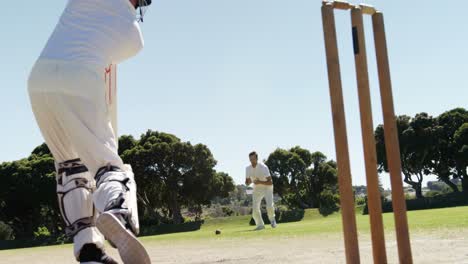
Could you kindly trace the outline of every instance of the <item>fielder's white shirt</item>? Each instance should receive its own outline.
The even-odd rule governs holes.
[[[62,60],[93,64],[106,66],[112,63],[116,64],[137,54],[143,48],[143,40],[140,28],[136,18],[136,11],[129,0],[68,0],[66,7],[54,31],[48,41],[40,57],[42,58]]]
[[[262,181],[267,181],[267,179],[266,178],[271,176],[268,167],[264,164],[259,162],[255,167],[255,168],[251,165],[249,165],[246,169],[246,178],[250,178],[253,181],[257,180]]]

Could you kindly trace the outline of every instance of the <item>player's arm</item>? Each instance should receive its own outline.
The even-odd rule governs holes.
[[[266,178],[266,181],[261,181],[257,180],[254,182],[255,184],[268,185],[273,185],[272,177],[270,176]]]
[[[250,185],[252,182],[253,181],[249,178],[246,178],[245,183],[246,185]]]
[[[247,186],[251,184],[252,182],[251,177],[250,177],[248,168],[246,168],[246,176],[245,185],[247,185]]]
[[[265,166],[264,171],[266,177],[266,181],[262,183],[265,185],[273,185],[272,177],[271,176],[269,169],[267,166]]]
[[[272,178],[269,169],[265,166],[263,170],[263,174],[266,180],[264,181],[257,180],[253,182],[256,184],[263,185],[273,185]]]
[[[256,180],[255,179],[254,184],[261,185],[273,185],[272,179],[271,177],[267,177],[267,180],[265,181]]]

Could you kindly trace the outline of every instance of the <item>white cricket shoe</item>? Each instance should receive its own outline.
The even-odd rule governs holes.
[[[271,226],[272,228],[276,228],[277,226],[276,220],[272,220],[274,221],[271,221]]]
[[[263,225],[259,226],[258,226],[253,230],[255,231],[259,231],[265,229],[265,226]]]
[[[100,215],[97,220],[96,225],[101,233],[105,236],[104,237],[117,247],[119,253],[122,260],[125,264],[151,264],[150,258],[144,247],[133,234],[128,230],[125,227],[117,217],[111,213],[105,212]]]

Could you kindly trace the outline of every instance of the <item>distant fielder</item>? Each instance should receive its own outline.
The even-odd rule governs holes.
[[[117,152],[118,139],[116,123],[115,96],[115,65],[137,54],[143,48],[143,39],[137,19],[137,11],[139,11],[139,21],[143,18],[143,8],[151,4],[151,0],[69,0],[54,31],[30,73],[28,88],[32,109],[43,136],[55,159],[57,174],[57,191],[60,210],[66,224],[65,234],[73,238],[75,259],[81,263],[100,263],[111,264],[118,263],[106,254],[104,248],[104,237],[116,247],[124,263],[141,264],[152,263],[145,249],[135,236],[139,231],[135,180],[130,166],[123,163]]]
[[[256,230],[260,230],[265,229],[264,222],[262,218],[260,209],[261,201],[265,198],[268,216],[272,227],[276,229],[277,225],[275,218],[274,198],[273,189],[273,184],[269,169],[265,164],[258,162],[258,154],[255,152],[251,152],[249,155],[249,159],[251,163],[246,169],[246,179],[245,184],[247,185],[254,184],[253,193],[253,208],[252,215],[254,219],[256,224]]]

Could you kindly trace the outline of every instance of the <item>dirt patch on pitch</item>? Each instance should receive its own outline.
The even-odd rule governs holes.
[[[265,239],[231,239],[227,237],[197,240],[169,242],[165,241],[146,241],[145,244],[154,263],[167,263],[213,264],[217,263],[228,264],[274,263],[282,264],[323,263],[345,263],[344,258],[343,237],[337,234],[327,235],[316,236],[286,237],[273,237]],[[440,230],[427,232],[417,232],[412,234],[412,248],[415,263],[468,263],[468,230]],[[0,263],[14,263],[19,264],[34,263],[38,264],[65,263],[75,263],[72,256],[71,245],[57,247],[45,247],[32,249],[0,251]],[[372,263],[372,252],[369,234],[360,235],[360,246],[362,263]],[[388,233],[387,238],[387,252],[389,263],[398,263],[397,249],[394,234]],[[118,254],[114,249],[108,249],[109,253],[117,258]]]

